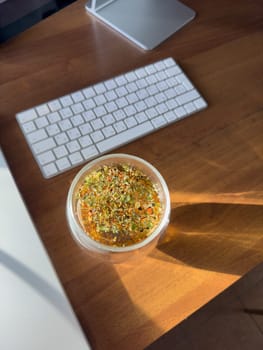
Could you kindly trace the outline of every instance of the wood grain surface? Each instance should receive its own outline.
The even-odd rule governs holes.
[[[194,312],[263,260],[263,46],[263,8],[261,0],[219,1],[183,1],[197,11],[197,18],[153,51],[143,51],[86,13],[84,7],[85,1],[80,0],[0,46],[0,136],[1,146],[25,202],[79,320],[94,350],[130,350],[142,349]],[[170,190],[172,205],[171,222],[163,239],[150,255],[137,261],[116,265],[111,265],[88,255],[77,246],[70,236],[65,216],[66,197],[71,181],[81,166],[49,180],[44,180],[15,120],[15,113],[82,88],[91,84],[169,56],[174,57],[206,99],[210,107],[201,112],[121,148],[115,151],[137,155],[152,163],[163,175]]]

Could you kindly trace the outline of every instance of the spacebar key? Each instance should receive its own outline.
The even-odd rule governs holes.
[[[105,152],[122,145],[134,140],[150,132],[154,129],[152,125],[149,121],[146,122],[141,124],[127,130],[121,133],[107,139],[99,142],[96,144],[100,152]]]

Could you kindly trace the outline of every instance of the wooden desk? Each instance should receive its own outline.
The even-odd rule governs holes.
[[[262,1],[199,1],[184,1],[199,13],[194,21],[153,51],[144,52],[87,14],[83,8],[85,1],[80,0],[1,46],[0,57],[0,131],[1,145],[26,204],[84,330],[95,349],[142,349],[217,295],[263,259],[263,127],[262,94],[263,90]],[[98,261],[82,252],[70,236],[65,217],[65,205],[68,188],[79,167],[50,180],[43,179],[15,120],[15,113],[54,98],[167,56],[174,57],[200,90],[209,103],[209,108],[193,116],[119,149],[118,151],[138,155],[149,161],[161,171],[169,186],[173,207],[170,225],[164,240],[152,254],[139,262],[114,266]]]

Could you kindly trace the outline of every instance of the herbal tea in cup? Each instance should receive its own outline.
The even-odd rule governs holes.
[[[158,239],[168,225],[170,212],[170,201],[168,188],[160,173],[150,164],[142,159],[134,156],[122,154],[114,154],[99,158],[87,164],[77,175],[73,181],[69,191],[67,203],[67,216],[70,228],[74,238],[85,248],[90,251],[105,255],[111,260],[116,261],[138,254],[141,250],[145,251],[156,244]]]

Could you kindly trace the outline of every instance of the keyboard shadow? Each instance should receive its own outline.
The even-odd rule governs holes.
[[[251,205],[217,204],[207,203],[205,204],[193,204],[177,207],[172,210],[170,224],[165,235],[159,244],[156,252],[152,252],[152,256],[161,259],[166,259],[171,262],[185,264],[202,269],[220,272],[241,275],[248,271],[247,270],[263,260],[263,206]],[[165,254],[157,254],[161,252]]]

